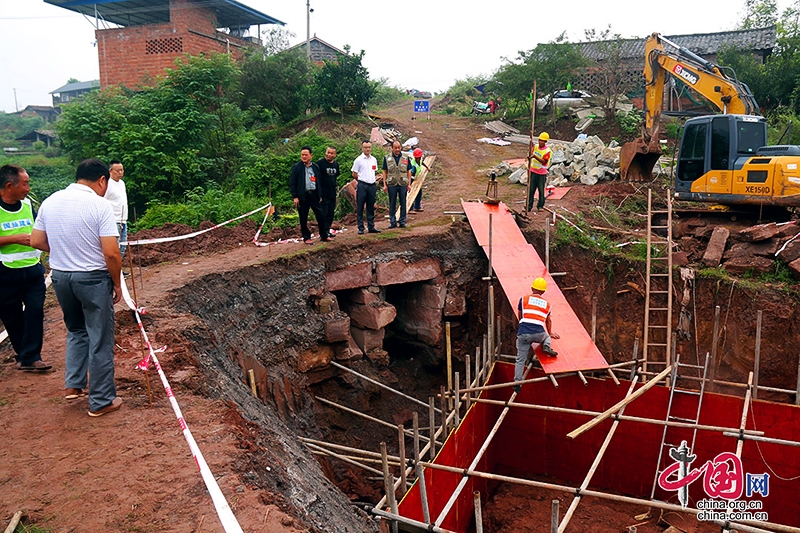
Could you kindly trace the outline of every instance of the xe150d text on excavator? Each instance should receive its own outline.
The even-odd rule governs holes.
[[[758,114],[758,106],[748,86],[738,81],[732,71],[716,65],[655,33],[648,38],[645,47],[645,91],[643,136],[623,146],[620,155],[620,175],[623,180],[648,181],[652,179],[652,170],[661,153],[659,138],[659,120],[662,110],[666,75],[670,74],[704,97],[724,114],[694,117],[686,121],[681,139],[674,185],[675,195],[677,199],[733,204],[800,207],[800,147],[794,145],[766,146],[766,120]],[[675,49],[675,53],[665,50],[664,43]]]

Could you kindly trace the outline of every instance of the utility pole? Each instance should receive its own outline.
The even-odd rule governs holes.
[[[13,89],[14,93],[15,105],[15,109],[18,113],[19,110],[17,100],[16,88]]]
[[[310,42],[310,15],[313,11],[310,6],[310,0],[307,0],[307,33],[306,46],[307,58],[310,62],[311,57]]]

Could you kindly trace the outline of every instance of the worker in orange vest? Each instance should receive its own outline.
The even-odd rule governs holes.
[[[550,345],[551,338],[556,339],[561,337],[557,334],[552,332],[552,326],[550,312],[550,304],[541,296],[547,290],[547,283],[544,278],[540,277],[534,280],[531,287],[532,293],[521,298],[518,305],[519,315],[519,325],[516,344],[517,351],[514,380],[521,381],[532,343],[542,344],[542,353],[555,358],[558,354]],[[514,385],[514,391],[519,393],[520,385]]]

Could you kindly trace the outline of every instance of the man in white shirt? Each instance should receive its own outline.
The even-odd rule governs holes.
[[[117,397],[114,379],[114,304],[121,299],[121,258],[117,240],[118,236],[113,209],[110,203],[101,197],[108,191],[109,168],[99,159],[87,159],[80,163],[76,172],[76,182],[53,194],[42,202],[31,235],[30,243],[32,247],[49,252],[53,284],[68,332],[65,362],[65,397],[70,400],[82,397],[88,381],[89,416],[96,417],[120,409],[123,400]]]
[[[124,175],[124,168],[122,163],[117,160],[112,160],[109,165],[110,178],[107,190],[104,196],[112,205],[119,235],[119,239],[120,243],[127,243],[127,238],[128,203],[126,187],[125,182],[121,179]],[[123,255],[128,244],[120,244],[120,254]]]
[[[382,232],[374,227],[374,207],[376,195],[376,182],[377,160],[371,154],[371,145],[370,141],[366,140],[362,142],[362,154],[356,158],[352,166],[351,171],[353,178],[357,180],[356,198],[357,212],[357,219],[358,235],[364,235],[364,211],[366,206],[366,213],[368,233],[378,233]]]

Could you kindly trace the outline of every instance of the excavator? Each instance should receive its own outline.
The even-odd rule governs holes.
[[[714,64],[654,32],[645,42],[645,90],[643,136],[622,146],[620,154],[620,177],[625,181],[651,181],[653,168],[661,154],[659,135],[660,116],[662,112],[666,75],[670,74],[704,97],[723,114],[694,117],[686,121],[680,143],[674,189],[676,199],[727,204],[746,204],[768,206],[800,207],[800,145],[767,146],[767,120],[758,114],[758,105],[749,87],[738,80],[732,70]],[[678,52],[667,51],[665,43]]]

